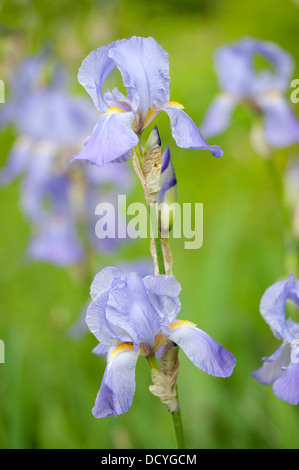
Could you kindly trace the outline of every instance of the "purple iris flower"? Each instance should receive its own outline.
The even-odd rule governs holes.
[[[292,57],[275,43],[248,38],[244,38],[235,43],[219,48],[215,55],[215,64],[221,92],[212,103],[200,128],[205,136],[210,137],[217,135],[226,130],[230,123],[232,111],[238,103],[243,103],[248,105],[261,115],[263,120],[263,129],[266,142],[272,147],[284,147],[289,146],[299,141],[299,122],[283,93],[289,89],[294,66]],[[256,71],[254,65],[255,56],[260,56],[268,62],[271,69],[265,68],[260,71]]]
[[[277,350],[269,357],[263,358],[264,362],[260,369],[256,370],[252,374],[254,378],[263,384],[268,385],[273,384],[273,393],[279,398],[291,404],[299,404],[299,324],[290,318],[286,319],[286,302],[290,299],[299,309],[299,281],[295,282],[295,277],[291,274],[289,279],[277,282],[267,289],[261,300],[260,307],[260,311],[264,319],[271,329],[275,337],[283,341]]]
[[[18,134],[16,141],[9,154],[7,164],[0,174],[0,184],[7,184],[23,173],[27,174],[33,172],[37,175],[42,171],[42,179],[54,163],[54,161],[58,154],[66,155],[60,165],[66,166],[70,159],[69,154],[83,142],[95,117],[94,109],[85,98],[70,95],[66,88],[66,72],[61,66],[57,66],[54,71],[52,80],[46,88],[42,83],[42,71],[48,54],[45,53],[31,57],[23,62],[15,73],[11,85],[11,95],[9,101],[0,107],[0,126],[3,127],[9,124],[13,124]]]
[[[41,85],[41,74],[45,65],[46,53],[30,58],[24,62],[16,73],[11,84],[11,96],[9,101],[0,107],[0,125],[4,126],[12,123],[19,134],[9,153],[7,163],[0,173],[0,184],[5,185],[22,175],[21,186],[21,206],[23,211],[34,226],[33,235],[28,248],[28,255],[31,259],[51,262],[57,265],[67,265],[76,263],[82,259],[85,251],[78,235],[78,226],[84,221],[91,228],[88,234],[90,245],[102,251],[116,249],[119,244],[119,240],[111,240],[109,247],[95,239],[94,232],[94,213],[96,205],[108,194],[102,190],[105,186],[110,185],[110,197],[116,199],[116,189],[128,190],[130,179],[130,170],[122,165],[110,164],[102,172],[90,171],[91,165],[70,163],[72,154],[81,147],[96,116],[96,111],[88,99],[70,95],[66,88],[66,71],[58,65],[55,69],[49,86]]]
[[[138,144],[141,133],[153,120],[157,115],[164,111],[168,114],[173,137],[180,148],[207,149],[216,157],[220,157],[223,153],[219,146],[209,146],[192,120],[183,110],[183,106],[176,102],[170,100],[170,84],[168,54],[152,37],[134,37],[116,41],[107,46],[103,46],[91,52],[83,62],[79,70],[78,79],[92,98],[100,114],[98,121],[91,136],[86,140],[83,150],[74,156],[74,159],[87,160],[99,166],[115,160],[126,160],[130,158],[132,149]],[[102,92],[104,82],[115,67],[120,71],[124,85],[127,90],[127,97],[116,88]]]
[[[117,265],[118,269],[124,272],[128,273],[133,271],[138,273],[140,277],[144,277],[153,274],[155,270],[153,265],[152,258],[147,257],[129,260],[121,262]],[[86,323],[86,314],[89,303],[89,300],[81,310],[80,315],[77,321],[69,328],[69,333],[74,340],[79,338],[88,331]]]
[[[231,375],[235,364],[235,357],[206,333],[191,322],[178,320],[177,316],[181,306],[179,298],[181,287],[173,276],[157,275],[150,275],[142,278],[137,272],[124,273],[115,267],[107,267],[98,273],[95,277],[90,290],[92,300],[87,311],[86,322],[90,330],[100,342],[93,352],[98,355],[107,357],[107,365],[93,411],[95,417],[105,417],[111,414],[117,415],[127,412],[132,404],[135,391],[135,366],[139,356],[149,356],[162,347],[163,343],[168,339],[177,344],[197,367],[211,375],[221,377],[227,377]]]
[[[14,125],[19,135],[26,135],[36,141],[45,140],[55,142],[56,144],[73,146],[74,142],[78,143],[86,138],[91,125],[94,121],[96,114],[92,106],[84,97],[70,95],[67,90],[68,84],[68,73],[60,64],[55,66],[51,79],[47,86],[43,86],[43,73],[49,55],[45,52],[38,55],[30,57],[23,62],[15,72],[10,84],[10,99],[0,107],[0,126],[3,127],[11,123]]]

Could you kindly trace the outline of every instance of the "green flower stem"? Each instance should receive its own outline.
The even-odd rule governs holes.
[[[166,274],[164,258],[159,227],[158,220],[158,214],[156,210],[151,210],[150,206],[148,206],[149,212],[152,231],[153,235],[156,254],[159,274]],[[181,418],[180,407],[177,412],[170,413],[172,418],[173,425],[177,446],[178,449],[184,449],[184,442],[182,422]],[[152,369],[158,369],[158,365],[154,354],[152,354],[146,357],[151,368]],[[142,167],[142,150],[141,146],[140,139],[138,144],[135,148],[136,153],[138,157],[139,161]]]
[[[156,252],[159,274],[166,274],[164,259],[162,246],[159,227],[158,224],[158,216],[156,211],[155,210],[151,210],[149,206],[151,226],[154,237],[155,250]]]
[[[183,430],[181,416],[180,407],[177,412],[171,413],[172,420],[174,431],[176,438],[177,448],[180,449],[185,449],[184,440]]]
[[[158,223],[157,215],[156,211],[151,210],[150,215],[153,233],[157,235],[154,239],[156,253],[159,272],[159,274],[166,274],[163,252],[160,234]],[[182,422],[180,409],[179,407],[178,411],[170,413],[171,415],[176,441],[177,447],[179,449],[185,449]],[[151,368],[153,363],[153,367],[157,369],[157,365],[156,360],[150,359],[151,357],[150,355],[148,358]],[[178,393],[176,387],[177,396],[178,400]]]
[[[169,413],[171,414],[171,415],[174,432],[177,446],[178,449],[185,449],[184,440],[183,430],[181,416],[180,409],[179,407],[178,411]],[[156,354],[152,354],[146,357],[151,369],[155,369],[159,370],[155,355]],[[176,387],[177,399],[178,401],[178,394],[177,389]]]
[[[152,355],[146,356],[146,357],[151,368],[152,369],[157,369],[158,371],[158,365],[156,359],[155,354],[150,354]]]
[[[285,252],[285,266],[288,276],[291,272],[297,280],[299,273],[299,240],[294,234],[290,212],[285,202],[283,186],[281,179],[278,173],[274,163],[273,158],[269,158],[266,162],[269,174],[271,178],[273,185],[280,207],[283,218],[284,224]]]

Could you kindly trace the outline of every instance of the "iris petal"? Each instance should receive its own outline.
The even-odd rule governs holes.
[[[182,110],[178,108],[170,106],[166,106],[161,109],[167,113],[170,119],[172,134],[174,139],[179,147],[203,150],[209,150],[214,156],[218,158],[222,156],[223,152],[219,146],[212,145],[212,146],[207,143],[202,136],[198,128],[189,116]]]
[[[127,333],[137,348],[140,342],[145,342],[154,348],[155,340],[155,335],[160,332],[159,323],[159,316],[150,302],[145,288],[141,278],[137,273],[129,273],[117,279],[110,291],[109,300],[107,306],[107,318],[112,325],[116,325]]]
[[[165,334],[170,334],[170,329],[169,324],[175,320],[177,315],[181,308],[181,304],[178,296],[181,290],[181,286],[174,276],[168,276],[164,275],[154,276],[150,276],[143,277],[143,283],[149,296],[151,302],[155,309],[159,314],[161,318],[160,329]]]
[[[79,262],[83,256],[83,250],[75,232],[75,228],[70,221],[71,220],[52,217],[40,225],[40,231],[31,239],[28,250],[28,256],[32,259],[52,263],[56,265],[65,266]]]
[[[123,42],[112,47],[109,51],[109,55],[113,60],[122,74],[123,82],[127,90],[127,96],[131,100],[134,111],[140,110],[144,121],[150,106],[157,107],[162,106],[169,101],[170,84],[168,55],[164,49],[152,37],[144,38],[135,36]]]
[[[74,156],[73,159],[78,160],[87,160],[96,165],[100,166],[113,161],[120,157],[121,157],[138,144],[138,138],[132,129],[132,122],[135,115],[131,112],[111,112],[101,114],[91,136],[85,141],[83,150]]]
[[[102,342],[108,345],[111,345],[115,343],[115,341],[130,340],[130,338],[124,336],[123,332],[120,327],[115,326],[107,320],[106,315],[107,304],[109,299],[109,289],[105,288],[91,301],[87,310],[86,317],[86,323],[89,329],[94,335],[100,343]]]
[[[221,377],[228,377],[232,374],[236,361],[234,355],[223,347],[204,331],[198,328],[192,323],[185,321],[177,321],[172,327],[172,332],[168,338],[177,344],[185,353],[188,357],[198,368],[211,375]]]
[[[260,312],[266,322],[270,327],[275,337],[279,339],[284,339],[289,342],[293,341],[293,336],[290,332],[287,326],[285,311],[286,302],[294,286],[294,276],[290,275],[289,280],[279,281],[275,283],[267,289],[262,297],[260,304]]]
[[[252,376],[258,381],[265,385],[268,385],[272,383],[285,373],[285,368],[289,365],[290,361],[290,346],[288,343],[282,345],[277,349],[273,355],[268,358],[264,358],[264,364],[256,371],[252,372]]]
[[[125,413],[130,409],[133,401],[135,390],[135,368],[138,357],[138,352],[136,352],[129,347],[124,346],[123,348],[116,348],[111,351],[108,360],[106,369],[102,381],[100,389],[96,398],[95,405],[92,411],[93,415],[97,418],[102,418],[112,414],[115,416]]]
[[[251,97],[255,98],[257,94],[264,93],[270,90],[284,91],[288,87],[290,78],[293,68],[293,61],[289,54],[274,43],[265,41],[261,41],[248,37],[230,45],[219,48],[215,56],[216,67],[221,89],[229,92],[237,98],[247,97]],[[274,67],[275,70],[265,69],[261,72],[257,72],[254,67],[254,56],[260,55],[269,61],[269,65]]]
[[[267,93],[260,98],[258,102],[263,112],[265,133],[265,137],[270,146],[277,147],[285,147],[293,145],[295,143],[299,142],[299,121],[286,100],[283,96],[276,93]]]
[[[203,122],[200,128],[201,133],[207,138],[215,136],[221,133],[226,130],[230,123],[231,118],[231,114],[236,102],[232,95],[228,93],[222,93],[216,97],[210,106],[206,114]]]
[[[91,285],[90,292],[92,299],[94,299],[104,290],[111,286],[113,280],[117,277],[121,276],[122,273],[118,268],[114,267],[107,267],[103,269],[95,276],[95,277]]]
[[[276,380],[273,385],[273,392],[276,396],[282,400],[294,405],[299,404],[299,363],[292,363],[281,377]]]
[[[103,97],[102,91],[103,85],[106,79],[115,66],[114,62],[108,55],[110,48],[117,44],[122,42],[122,39],[107,46],[103,46],[91,52],[83,61],[78,73],[78,82],[84,87],[91,97],[99,111],[104,112],[108,109],[108,107]]]

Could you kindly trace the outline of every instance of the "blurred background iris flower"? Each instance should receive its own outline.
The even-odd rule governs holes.
[[[142,2],[135,0],[36,1],[6,0],[0,2],[0,77],[5,86],[5,103],[0,103],[0,210],[1,216],[0,245],[0,337],[5,343],[5,363],[0,365],[0,448],[172,448],[174,444],[168,413],[157,399],[149,393],[150,374],[143,361],[137,362],[135,403],[125,415],[96,420],[90,412],[106,366],[106,362],[91,352],[98,342],[86,329],[82,320],[89,296],[89,288],[95,273],[104,267],[115,265],[139,272],[141,276],[152,273],[148,239],[128,240],[97,239],[94,232],[96,204],[103,201],[116,203],[118,194],[126,194],[128,202],[143,201],[143,190],[133,174],[131,161],[100,168],[78,161],[71,163],[72,156],[82,149],[85,139],[90,136],[98,118],[93,102],[77,80],[77,73],[84,58],[93,50],[121,38],[152,36],[169,54],[171,84],[170,98],[184,104],[185,111],[199,127],[205,140],[214,133],[213,144],[221,146],[225,154],[219,159],[211,158],[210,152],[178,148],[172,138],[167,116],[159,115],[156,120],[163,147],[169,149],[177,181],[177,199],[180,204],[202,202],[204,209],[204,243],[199,250],[184,250],[184,239],[169,239],[174,259],[173,272],[182,287],[180,297],[183,317],[197,324],[236,356],[237,362],[233,375],[224,381],[195,370],[190,360],[182,354],[178,384],[186,442],[190,448],[297,448],[299,439],[299,408],[283,401],[251,377],[251,372],[262,366],[261,358],[278,348],[277,342],[259,312],[260,299],[268,287],[292,274],[286,271],[284,215],[264,160],[270,158],[281,181],[294,227],[298,227],[298,187],[296,174],[299,159],[298,136],[298,104],[291,102],[291,80],[299,77],[299,54],[298,47],[299,5],[291,0],[279,4],[273,0],[242,2],[235,0],[184,0]],[[220,91],[230,92],[229,98],[210,121],[218,129],[207,129],[207,112]],[[107,80],[107,86],[125,92],[119,72],[115,68]],[[261,152],[261,128],[266,134],[266,153]],[[215,53],[222,57],[215,72]]]

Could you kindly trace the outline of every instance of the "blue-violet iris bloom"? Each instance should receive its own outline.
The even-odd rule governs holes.
[[[168,55],[152,36],[147,38],[133,36],[128,39],[122,39],[92,51],[83,62],[79,70],[78,79],[92,98],[100,114],[98,121],[91,136],[86,140],[83,150],[74,156],[74,159],[87,160],[99,166],[115,160],[126,160],[130,158],[133,148],[138,144],[141,133],[153,120],[160,112],[165,111],[169,116],[173,136],[178,146],[183,148],[206,149],[219,158],[223,153],[220,147],[208,145],[195,124],[183,110],[183,106],[176,102],[170,100],[170,84]],[[127,90],[127,97],[116,88],[102,92],[104,82],[115,67],[120,71],[124,85]]]
[[[221,47],[215,53],[215,65],[220,87],[222,91],[215,99],[208,110],[200,129],[207,138],[223,133],[229,125],[231,118],[231,114],[236,105],[241,102],[250,106],[262,116],[264,136],[266,141],[270,147],[284,147],[289,146],[299,141],[299,121],[289,105],[288,101],[282,94],[290,89],[290,81],[294,67],[292,57],[275,43],[248,38],[244,38],[233,44]],[[254,65],[255,56],[260,56],[269,63],[270,68],[265,68],[260,71],[256,71]]]
[[[261,314],[276,338],[283,341],[277,350],[269,357],[263,358],[264,364],[257,370],[252,373],[253,377],[260,382],[266,385],[273,384],[273,393],[282,400],[295,405],[299,403],[299,324],[290,318],[286,319],[286,304],[287,300],[292,301],[299,309],[299,281],[295,282],[295,277],[291,274],[289,279],[276,282],[266,290],[261,300],[260,307]]]
[[[27,253],[30,259],[43,261],[64,266],[80,262],[84,258],[85,251],[78,233],[83,220],[90,229],[86,238],[90,246],[100,251],[112,251],[119,247],[120,242],[117,238],[100,240],[95,235],[95,208],[100,201],[110,198],[115,204],[118,191],[128,192],[131,182],[131,173],[127,167],[112,163],[103,168],[99,168],[80,162],[70,163],[71,157],[82,145],[96,116],[96,112],[89,100],[85,97],[71,95],[67,89],[67,71],[60,66],[56,66],[47,86],[42,81],[42,72],[48,55],[44,53],[27,58],[15,73],[10,85],[10,99],[0,107],[0,128],[13,123],[18,136],[9,153],[6,165],[0,172],[0,186],[8,184],[16,178],[22,175],[21,188],[21,206],[24,213],[34,226]],[[111,187],[109,191],[104,189],[107,184]]]
[[[90,330],[100,343],[94,350],[95,354],[107,357],[107,365],[93,410],[94,416],[98,418],[105,417],[112,414],[117,415],[127,412],[132,404],[135,391],[135,367],[139,355],[148,356],[155,353],[163,344],[167,338],[177,344],[197,367],[211,375],[221,377],[227,377],[232,374],[235,363],[235,356],[191,322],[178,320],[177,315],[181,307],[179,297],[181,286],[173,276],[157,275],[150,275],[143,278],[136,272],[124,273],[115,267],[107,267],[98,273],[95,277],[90,290],[92,300],[87,311],[86,322]]]

